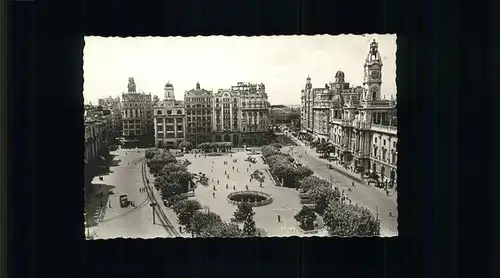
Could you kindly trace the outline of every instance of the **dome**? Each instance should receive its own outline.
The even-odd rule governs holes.
[[[339,70],[339,72],[338,70],[335,76],[335,78],[338,78],[343,79],[345,77],[344,72],[343,72]]]
[[[173,85],[169,82],[167,82],[165,86],[165,88],[173,88]]]

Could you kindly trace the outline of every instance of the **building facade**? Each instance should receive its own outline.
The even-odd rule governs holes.
[[[378,173],[382,180],[387,180],[394,183],[397,178],[397,102],[393,100],[386,100],[381,98],[382,77],[381,72],[383,66],[377,42],[373,41],[370,46],[364,65],[364,85],[351,88],[342,71],[338,71],[335,76],[335,81],[328,84],[321,90],[312,88],[310,76],[306,80],[305,88],[301,92],[301,105],[302,133],[318,142],[330,142],[334,148],[334,152],[343,163],[361,172],[369,171]]]
[[[252,145],[261,145],[266,143],[268,130],[270,125],[268,97],[263,83],[259,84],[255,84],[244,82],[240,82],[228,89],[221,89],[215,94],[213,102],[215,122],[213,123],[215,135],[214,142],[232,142],[233,146]]]
[[[85,140],[84,144],[85,148],[84,157],[85,165],[87,165],[94,162],[100,154],[102,149],[106,146],[107,142],[107,128],[105,123],[100,121],[96,121],[88,120],[85,124]]]
[[[196,84],[196,88],[185,92],[184,99],[186,119],[186,140],[196,145],[205,142],[232,142],[233,146],[252,145],[261,145],[266,143],[270,124],[269,113],[269,104],[264,84],[254,84],[243,82],[239,82],[234,86],[232,86],[228,89],[220,89],[216,92],[206,90],[201,88],[199,83]]]
[[[100,99],[98,100],[99,106],[103,107],[110,110],[111,116],[111,126],[109,130],[110,137],[114,138],[117,137],[122,136],[123,123],[122,122],[122,116],[121,101],[119,95],[115,98],[109,96],[108,98]]]
[[[199,83],[197,83],[195,88],[185,92],[184,99],[186,118],[186,140],[194,144],[195,146],[204,142],[209,142],[213,140],[213,95],[214,97],[213,91],[202,89]]]
[[[155,146],[158,147],[177,148],[178,144],[185,140],[186,136],[186,117],[184,101],[176,101],[174,93],[174,88],[172,84],[166,83],[164,90],[165,93],[164,100],[155,99],[153,106],[154,120],[154,130]]]
[[[141,141],[147,143],[150,141],[152,142],[154,137],[153,126],[152,95],[141,92],[137,92],[134,78],[129,78],[127,93],[122,93],[122,125],[123,123],[122,134],[126,141]]]

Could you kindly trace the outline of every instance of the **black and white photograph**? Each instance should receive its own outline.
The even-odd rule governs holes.
[[[123,238],[278,237],[398,237],[398,147],[396,64],[396,34],[367,34],[363,35],[268,36],[128,37],[86,37],[83,57],[85,149],[85,236],[86,240]]]

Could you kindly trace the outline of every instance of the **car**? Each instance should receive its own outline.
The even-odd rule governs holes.
[[[128,207],[130,203],[128,199],[127,195],[120,195],[119,198],[120,202],[120,206],[123,207]]]

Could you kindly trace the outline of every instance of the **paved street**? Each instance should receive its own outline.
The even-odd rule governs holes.
[[[103,181],[99,181],[99,177],[95,177],[93,181],[94,187],[104,194],[101,198],[94,195],[87,206],[88,217],[92,218],[96,215],[101,215],[101,221],[96,221],[97,225],[90,228],[90,233],[95,239],[124,238],[145,238],[166,237],[170,236],[164,227],[158,224],[153,225],[152,220],[152,211],[149,200],[146,193],[139,192],[139,188],[144,186],[141,171],[142,162],[144,161],[144,150],[123,150],[121,149],[111,153],[114,157],[114,166],[110,167],[110,173],[102,175]],[[119,202],[119,196],[123,194],[128,195],[128,199],[134,202],[136,207],[121,208]],[[114,195],[107,195],[108,189],[113,191]],[[106,208],[100,208],[101,199]],[[96,222],[89,218],[89,222]],[[156,223],[160,222],[157,216]]]
[[[298,146],[294,146],[294,158],[298,159],[302,164],[306,165],[312,169],[316,175],[326,180],[330,180],[330,176],[334,178],[335,184],[340,190],[344,189],[348,196],[352,201],[353,203],[357,203],[370,209],[374,215],[377,215],[377,209],[378,211],[378,217],[381,222],[381,236],[398,236],[398,228],[397,218],[398,214],[397,205],[397,199],[393,196],[388,196],[377,188],[354,181],[356,186],[352,188],[351,184],[353,180],[341,172],[333,170],[327,168],[327,161],[319,158],[315,151],[300,144]],[[388,216],[389,209],[392,211],[393,217]],[[353,192],[346,192],[351,187]],[[303,154],[301,159],[298,154]]]
[[[212,156],[194,158],[194,155],[190,154],[184,156],[193,163],[187,168],[192,172],[196,173],[201,172],[206,174],[209,179],[209,186],[205,186],[199,185],[195,192],[193,199],[198,200],[203,206],[207,206],[210,210],[220,215],[224,221],[229,221],[233,216],[236,206],[228,202],[226,198],[229,193],[236,191],[245,191],[248,184],[249,190],[260,191],[270,194],[274,201],[268,205],[254,208],[255,214],[254,219],[258,228],[263,228],[266,232],[266,236],[289,236],[298,235],[303,236],[303,233],[296,229],[297,223],[293,217],[302,207],[297,191],[293,189],[280,187],[275,186],[266,170],[268,166],[262,163],[260,155],[256,155],[257,161],[254,165],[244,161],[247,156],[244,152],[233,153],[233,158],[229,154],[222,156]],[[257,180],[249,181],[250,174],[257,169],[264,171],[265,180],[261,189]],[[216,198],[213,197],[213,186],[216,185]],[[280,214],[281,222],[277,221],[277,214]],[[239,162],[233,163],[231,159],[237,159]],[[229,173],[229,178],[226,177],[225,172]],[[228,161],[228,165],[224,165],[224,161]],[[234,185],[237,190],[232,190]],[[316,234],[317,235],[324,235],[324,233]],[[227,183],[228,189],[225,188]]]

